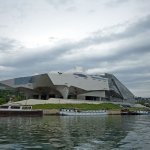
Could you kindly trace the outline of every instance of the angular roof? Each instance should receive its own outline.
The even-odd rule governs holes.
[[[108,79],[100,77],[96,77],[91,75],[89,75],[78,73],[69,74],[63,73],[59,73],[59,72],[57,73],[48,73],[49,78],[50,78],[54,85],[65,85],[69,87],[72,86],[77,87],[83,89],[87,91],[100,90],[109,90],[108,81]]]

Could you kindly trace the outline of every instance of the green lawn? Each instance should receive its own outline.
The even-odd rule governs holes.
[[[110,103],[104,103],[100,104],[40,104],[31,106],[34,108],[32,109],[53,109],[68,108],[74,108],[88,110],[96,110],[103,109],[112,110],[116,110],[120,109],[120,106],[116,104]]]

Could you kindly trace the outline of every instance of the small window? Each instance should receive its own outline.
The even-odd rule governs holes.
[[[0,106],[0,108],[4,109],[8,109],[10,107],[8,106]]]
[[[23,106],[22,109],[31,109],[31,106]]]
[[[20,106],[11,106],[11,109],[20,109]]]

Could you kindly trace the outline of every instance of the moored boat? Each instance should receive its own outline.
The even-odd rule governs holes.
[[[149,111],[145,111],[139,110],[141,111],[136,111],[138,115],[148,115],[149,113]]]
[[[32,106],[26,105],[12,105],[6,104],[8,105],[1,105],[0,108],[0,116],[41,116],[43,115],[43,111],[41,110],[34,110],[33,111]]]
[[[145,110],[133,110],[135,111],[131,110],[133,111],[127,109],[123,109],[122,111],[121,109],[121,115],[146,115],[150,114],[150,112]]]
[[[70,109],[62,108],[64,109],[60,109],[60,114],[59,112],[60,115],[71,116],[88,116],[93,115],[91,116],[98,115],[106,115],[109,113],[105,110],[82,110],[74,109]]]

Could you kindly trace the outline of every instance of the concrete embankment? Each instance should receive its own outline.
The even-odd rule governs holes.
[[[121,111],[119,110],[109,110],[108,113],[108,115],[121,115]]]
[[[46,109],[44,110],[43,111],[43,115],[59,115],[59,109]]]

